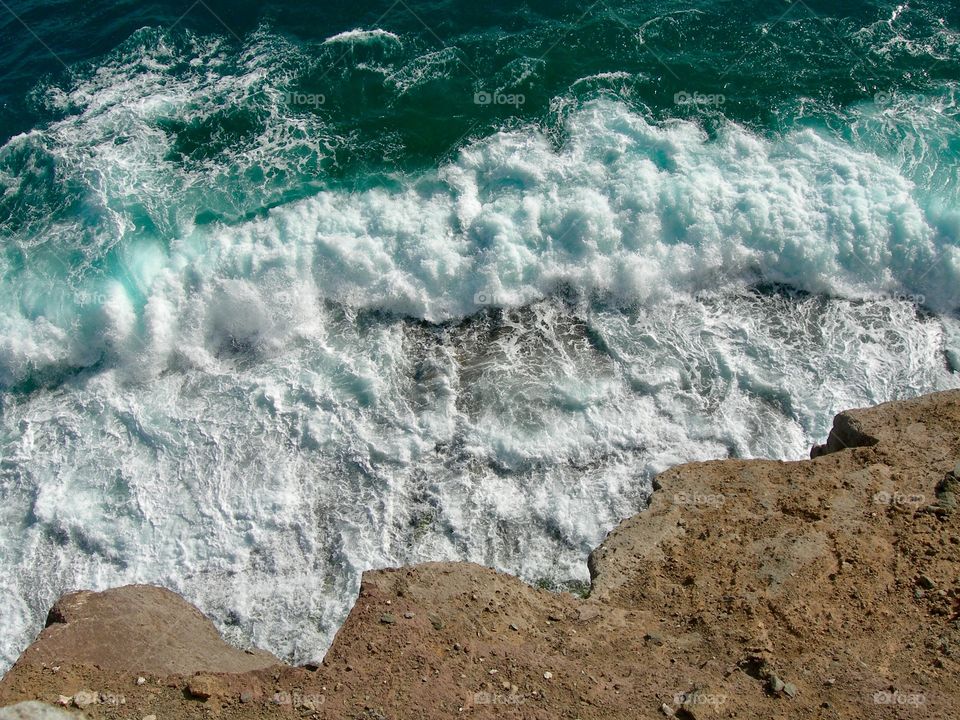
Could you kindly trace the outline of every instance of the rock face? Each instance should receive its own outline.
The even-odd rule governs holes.
[[[83,710],[88,717],[253,717],[394,718],[504,717],[526,718],[955,718],[960,701],[960,518],[955,511],[960,437],[960,390],[841,414],[826,445],[803,462],[721,461],[680,466],[660,475],[649,509],[622,523],[588,559],[593,585],[587,599],[535,589],[509,576],[471,564],[437,563],[365,573],[358,601],[320,667],[292,668],[261,652],[252,656],[226,646],[198,611],[160,589],[137,587],[67,596],[50,612],[53,620],[0,683],[0,704],[33,699],[54,703],[91,690],[99,700]]]
[[[122,587],[99,593],[83,591],[66,594],[50,610],[45,627],[38,638],[21,656],[19,663],[35,666],[54,666],[65,664],[95,665],[105,670],[163,675],[196,673],[201,671],[236,673],[268,667],[280,661],[265,651],[245,652],[225,643],[211,621],[179,595],[161,587],[141,585]]]

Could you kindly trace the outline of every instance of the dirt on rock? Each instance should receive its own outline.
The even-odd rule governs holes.
[[[960,701],[960,527],[955,496],[960,480],[960,390],[840,414],[827,444],[813,449],[814,459],[796,462],[726,460],[680,466],[661,474],[648,509],[621,524],[588,559],[593,586],[587,599],[538,589],[487,568],[461,563],[437,563],[365,573],[357,602],[320,667],[291,667],[260,651],[246,652],[225,644],[197,610],[169,591],[143,586],[65,596],[51,612],[51,622],[0,683],[0,705],[35,699],[69,707],[91,718],[296,717],[337,718],[691,718],[956,718]]]

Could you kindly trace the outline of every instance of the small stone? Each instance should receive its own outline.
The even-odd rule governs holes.
[[[550,613],[552,614],[548,614],[548,620],[552,621],[553,622],[561,622],[563,618],[558,614],[554,613]]]
[[[668,717],[673,717],[675,714],[673,708],[665,703],[663,703],[660,708],[661,712]]]
[[[647,633],[643,639],[658,646],[664,645],[663,640],[660,636],[651,633]]]
[[[772,675],[768,681],[768,686],[769,690],[773,693],[779,693],[784,690],[785,684],[778,676]]]
[[[519,627],[516,624],[512,623],[509,625],[509,629],[513,631],[519,631]]]
[[[190,695],[198,699],[205,701],[218,694],[219,686],[219,681],[214,677],[207,675],[196,675],[189,680],[187,690]]]
[[[507,681],[505,681],[501,683],[502,690],[503,689],[509,691],[511,687],[511,684]]]
[[[248,691],[243,691],[240,695],[240,703],[248,703],[252,701],[253,697],[252,692]]]
[[[415,616],[415,614],[411,612],[405,612],[404,614],[404,618],[410,620],[408,619],[413,619]]]
[[[136,685],[138,686],[142,686],[146,683],[146,679],[144,677],[140,676],[136,678]]]
[[[459,643],[455,643],[453,646],[453,650],[456,652],[460,652],[462,648],[462,647]]]
[[[395,616],[389,613],[385,613],[381,616],[380,621],[381,623],[391,625],[397,622]]]
[[[785,683],[783,689],[784,694],[792,698],[796,697],[798,693],[798,689],[794,684],[790,683]]]
[[[435,630],[441,630],[444,626],[442,619],[438,616],[432,614],[429,618],[431,624]]]
[[[72,698],[69,696],[59,695],[57,702],[60,705],[65,707],[71,704]]]
[[[552,673],[549,671],[543,673],[543,675],[544,679],[549,680],[553,677]]]
[[[932,590],[937,587],[935,582],[930,578],[926,575],[921,575],[918,579],[916,583],[926,590]]]

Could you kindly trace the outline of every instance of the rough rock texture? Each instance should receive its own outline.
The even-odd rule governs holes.
[[[98,666],[105,670],[162,674],[191,674],[203,671],[236,673],[268,667],[280,661],[265,651],[242,651],[224,642],[212,622],[179,595],[161,587],[143,585],[122,587],[99,593],[83,591],[66,594],[50,610],[45,627],[36,641],[22,654],[19,663],[36,666],[54,666],[63,662]]]
[[[805,462],[723,461],[685,465],[661,474],[649,509],[622,523],[588,559],[593,588],[587,599],[535,589],[511,577],[475,565],[439,563],[365,573],[357,603],[320,668],[264,667],[267,655],[247,656],[257,669],[239,673],[242,652],[229,650],[210,631],[166,634],[174,626],[203,622],[195,610],[151,587],[83,595],[84,603],[59,603],[52,616],[67,621],[58,632],[47,628],[0,683],[0,703],[31,699],[81,706],[89,717],[225,717],[424,718],[476,717],[557,718],[956,718],[960,699],[960,519],[954,510],[960,481],[953,471],[960,459],[960,390],[841,414],[827,444]]]

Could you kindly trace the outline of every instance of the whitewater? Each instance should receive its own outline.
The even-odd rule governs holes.
[[[47,86],[42,100],[59,119],[11,138],[0,150],[4,252],[0,293],[0,614],[0,666],[7,668],[35,635],[50,604],[65,590],[151,581],[175,589],[212,616],[228,637],[299,662],[319,660],[353,603],[363,570],[429,560],[469,560],[505,570],[546,587],[579,591],[587,584],[586,555],[618,521],[643,509],[654,474],[680,462],[730,457],[800,458],[825,437],[835,411],[957,386],[960,367],[960,227],[956,167],[933,150],[955,127],[955,86],[948,83],[924,97],[868,97],[848,109],[843,134],[808,123],[766,134],[740,123],[656,118],[644,108],[606,95],[556,98],[549,123],[525,122],[461,142],[437,167],[378,174],[360,187],[311,182],[349,140],[315,114],[296,112],[283,98],[284,60],[298,51],[276,37],[259,36],[230,73],[221,42],[197,39],[185,56],[145,31],[68,87]],[[225,109],[257,113],[241,146],[184,147],[174,130],[182,123],[218,123]],[[328,45],[401,46],[393,32],[357,30],[331,36]],[[444,65],[432,56],[407,73],[380,73],[403,94]]]

